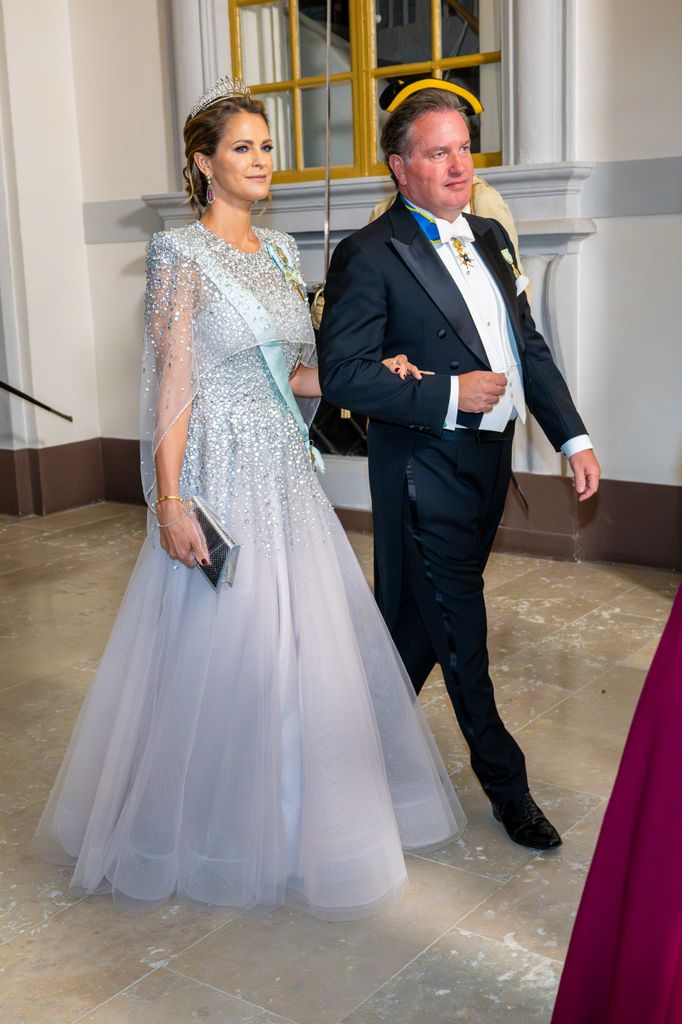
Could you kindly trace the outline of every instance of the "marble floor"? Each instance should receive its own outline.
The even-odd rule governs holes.
[[[69,871],[44,864],[31,854],[28,844],[104,645],[143,535],[144,513],[131,505],[101,504],[41,519],[0,519],[0,869],[0,1020],[5,1024],[211,1024],[459,1024],[547,1024],[574,915],[631,716],[678,582],[673,574],[625,565],[571,564],[523,556],[493,555],[487,573],[491,655],[501,711],[526,752],[535,795],[564,835],[564,846],[554,854],[538,855],[511,844],[496,824],[468,766],[464,747],[437,671],[421,695],[425,711],[469,817],[468,831],[456,846],[430,855],[407,857],[411,884],[401,904],[384,916],[358,923],[327,924],[285,907],[261,918],[242,918],[228,911],[172,903],[135,917],[116,909],[106,896],[76,900],[68,891]],[[359,534],[350,538],[369,577],[371,573],[371,538]]]

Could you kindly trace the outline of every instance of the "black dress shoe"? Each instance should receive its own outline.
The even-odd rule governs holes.
[[[500,803],[493,802],[493,813],[495,818],[502,823],[510,838],[515,842],[525,847],[542,850],[554,849],[562,845],[562,838],[537,805],[528,791],[523,796]]]

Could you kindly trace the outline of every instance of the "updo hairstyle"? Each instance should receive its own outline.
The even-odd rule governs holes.
[[[183,172],[185,187],[188,197],[187,202],[191,204],[198,219],[202,215],[206,206],[207,178],[199,169],[195,162],[195,154],[200,153],[208,157],[213,156],[224,134],[229,120],[238,114],[245,113],[261,116],[269,129],[269,123],[263,102],[247,96],[235,96],[225,98],[200,111],[193,117],[188,117],[184,127],[184,135],[186,163]]]

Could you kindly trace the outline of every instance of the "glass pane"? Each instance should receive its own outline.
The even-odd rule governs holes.
[[[445,0],[441,3],[442,43],[442,58],[462,56],[474,53],[494,51],[500,48],[500,21],[499,0]]]
[[[288,0],[276,0],[276,2],[240,8],[240,25],[243,80],[250,85],[254,85],[291,80],[291,72]]]
[[[431,5],[425,0],[375,0],[376,50],[378,67],[390,65],[418,62],[430,59],[432,55],[431,40]]]
[[[352,93],[350,82],[332,86],[331,99],[331,165],[354,165]],[[323,167],[325,160],[325,123],[326,101],[324,88],[304,89],[301,94],[303,131],[304,163],[306,167]]]
[[[500,147],[500,127],[499,123],[500,109],[500,64],[493,64],[466,68],[451,69],[443,72],[443,79],[461,86],[479,98],[484,108],[483,115],[472,117],[470,128],[473,153],[481,152],[498,151]]]
[[[264,102],[270,126],[270,130],[274,145],[273,156],[273,166],[275,171],[294,169],[295,164],[293,124],[292,95],[288,92],[268,94],[259,94],[256,98]]]
[[[326,60],[326,0],[299,0],[299,37],[301,77],[324,75]],[[331,73],[348,72],[351,68],[350,49],[350,20],[348,0],[332,0]]]
[[[480,129],[479,152],[497,152],[502,150],[501,117],[501,68],[500,63],[480,66],[480,92],[479,96],[484,109],[480,117]]]

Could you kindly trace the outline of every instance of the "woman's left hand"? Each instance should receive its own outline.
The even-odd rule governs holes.
[[[433,375],[433,371],[420,370],[417,366],[411,364],[405,354],[401,354],[395,357],[386,359],[381,362],[391,371],[399,375],[401,380],[405,380],[408,374],[412,376],[417,380],[421,380],[423,375]]]

